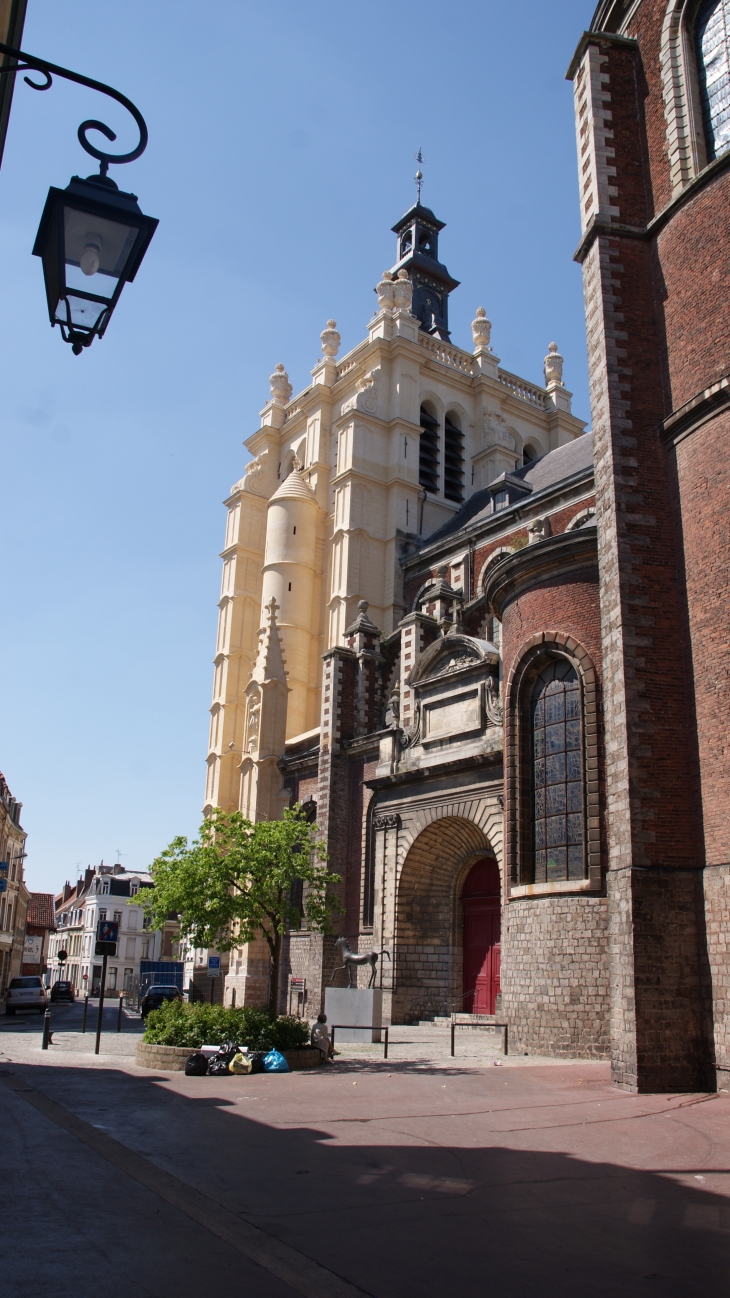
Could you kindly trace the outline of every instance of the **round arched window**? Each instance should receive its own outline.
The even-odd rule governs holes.
[[[698,11],[695,23],[695,46],[708,156],[710,160],[725,152],[730,146],[730,0],[705,0]]]
[[[575,668],[565,659],[553,659],[542,671],[534,684],[531,700],[533,848],[535,882],[548,882],[583,878],[585,874],[585,828],[583,746],[580,685]]]

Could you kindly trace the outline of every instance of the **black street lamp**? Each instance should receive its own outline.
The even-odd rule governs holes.
[[[25,70],[37,70],[47,78],[41,86],[26,76],[24,81],[35,90],[44,91],[51,87],[53,74],[100,91],[118,101],[133,115],[141,135],[137,147],[125,155],[112,155],[96,148],[85,136],[89,128],[101,131],[111,142],[117,138],[112,130],[98,120],[86,120],[78,127],[78,138],[84,150],[100,161],[99,174],[83,179],[75,175],[65,190],[50,188],[33,249],[42,260],[51,326],[59,325],[63,337],[77,355],[97,337],[103,336],[125,283],[134,278],[159,221],[142,213],[135,195],[120,191],[107,174],[109,164],[125,164],[138,158],[145,149],[149,138],[145,121],[133,103],[115,89],[0,43],[0,52],[22,62],[0,65],[0,75]]]

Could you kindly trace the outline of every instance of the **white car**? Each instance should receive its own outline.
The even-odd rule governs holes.
[[[37,1009],[41,1013],[45,1012],[48,1002],[48,995],[39,976],[23,976],[13,978],[9,985],[6,998],[6,1015],[11,1016],[18,1010],[30,1010]]]

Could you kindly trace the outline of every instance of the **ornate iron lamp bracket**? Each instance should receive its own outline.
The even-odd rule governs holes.
[[[125,154],[113,155],[99,149],[88,140],[86,133],[92,129],[100,131],[108,140],[113,141],[118,137],[106,124],[92,118],[81,123],[78,129],[78,139],[83,149],[100,162],[100,174],[105,177],[110,163],[120,165],[134,161],[145,151],[148,141],[148,132],[146,124],[140,112],[128,98],[110,86],[0,43],[0,53],[19,62],[0,65],[0,75],[28,71],[39,71],[46,79],[45,84],[38,84],[26,75],[23,80],[32,88],[39,91],[45,91],[51,87],[54,75],[87,87],[114,99],[130,112],[136,123],[140,134],[139,143],[135,149]]]

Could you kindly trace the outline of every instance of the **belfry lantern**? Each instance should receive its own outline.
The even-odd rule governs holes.
[[[25,76],[24,81],[35,90],[49,90],[54,75],[85,85],[120,102],[133,115],[141,136],[135,150],[116,156],[99,149],[87,139],[87,130],[96,129],[113,142],[116,134],[100,120],[86,120],[78,127],[78,138],[83,148],[100,162],[99,174],[84,178],[74,176],[66,189],[50,188],[33,249],[42,262],[51,326],[59,325],[63,337],[77,356],[97,338],[104,335],[125,283],[134,278],[159,221],[142,213],[135,195],[121,191],[107,175],[109,165],[132,162],[144,152],[149,136],[142,114],[125,96],[108,86],[0,43],[0,52],[14,60],[0,67],[0,75],[25,70],[39,71],[46,79],[42,85]]]

